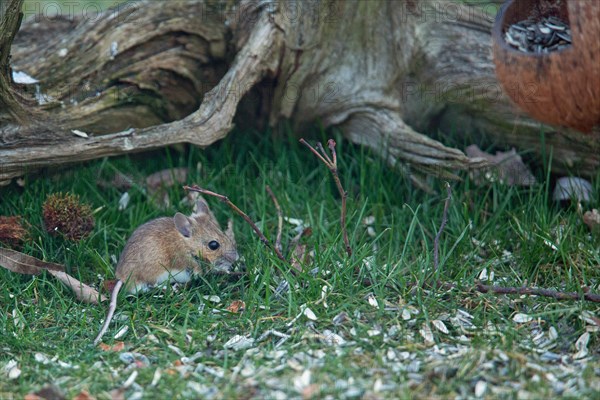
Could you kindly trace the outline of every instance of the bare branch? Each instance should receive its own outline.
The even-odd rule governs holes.
[[[486,285],[478,281],[477,281],[475,285],[476,290],[482,293],[507,294],[530,295],[534,295],[553,298],[557,300],[585,300],[600,303],[600,294],[585,292],[581,293],[577,292],[563,292],[549,289],[525,287],[503,287],[492,285]]]
[[[560,301],[573,300],[584,300],[592,302],[600,303],[600,294],[590,293],[587,288],[582,288],[582,293],[576,292],[564,292],[551,289],[527,287],[528,286],[514,287],[505,287],[493,285],[486,285],[476,280],[474,287],[469,289],[482,293],[488,293],[496,295],[511,295],[509,294],[536,296],[553,298]],[[420,287],[424,289],[439,288],[446,290],[458,289],[460,285],[449,282],[442,282],[438,281],[435,285],[425,284],[421,284],[417,282],[409,282],[406,286],[411,288]]]
[[[266,190],[270,196],[275,206],[277,212],[278,218],[278,226],[276,238],[275,246],[281,253],[282,249],[281,240],[282,236],[283,218],[281,208],[278,202],[276,197],[270,187],[270,186],[266,185]]]
[[[327,167],[331,169],[331,165],[329,161],[326,159],[316,150],[302,138],[299,141],[310,149],[310,151],[314,153]]]
[[[347,193],[344,189],[339,178],[337,166],[337,158],[335,150],[336,143],[332,138],[328,142],[328,146],[332,153],[332,158],[329,157],[320,143],[316,145],[323,154],[323,156],[302,138],[301,137],[300,142],[309,148],[327,167],[331,173],[342,199],[340,223],[341,225],[345,247],[348,256],[352,256],[352,249],[349,240],[346,227],[346,217],[347,211],[346,209]]]
[[[197,185],[189,186],[183,186],[184,190],[193,191],[215,197],[219,199],[224,202],[247,222],[257,234],[262,242],[269,248],[273,249],[273,250],[279,259],[287,263],[288,262],[283,255],[280,250],[273,246],[271,244],[268,240],[256,225],[250,218],[247,214],[246,214],[228,199],[228,197],[208,190],[198,187]]]

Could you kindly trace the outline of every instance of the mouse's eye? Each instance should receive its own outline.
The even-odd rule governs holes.
[[[219,242],[212,240],[214,241],[210,241],[208,244],[209,249],[213,250],[213,251],[218,249],[220,246]]]

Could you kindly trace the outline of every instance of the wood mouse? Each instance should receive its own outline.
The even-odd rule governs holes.
[[[166,217],[154,219],[138,227],[127,242],[121,254],[115,273],[117,281],[111,295],[109,310],[103,326],[94,341],[94,345],[98,344],[107,330],[116,309],[118,293],[123,285],[130,293],[143,292],[167,282],[187,283],[193,276],[213,272],[227,273],[231,271],[233,264],[239,259],[231,222],[229,222],[227,231],[223,232],[205,200],[201,196],[196,200],[195,211],[189,217],[177,212],[173,218]]]

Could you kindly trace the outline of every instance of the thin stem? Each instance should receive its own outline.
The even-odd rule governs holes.
[[[340,222],[342,230],[345,247],[348,256],[352,256],[352,249],[349,240],[346,227],[346,216],[347,212],[346,207],[347,197],[347,193],[344,189],[339,178],[337,166],[337,157],[335,149],[336,143],[332,138],[328,142],[328,146],[332,154],[332,158],[329,157],[325,151],[321,143],[317,143],[317,147],[323,154],[323,156],[302,138],[299,141],[310,149],[309,150],[315,154],[326,166],[330,170],[337,188],[342,198]]]
[[[276,239],[275,246],[281,253],[282,249],[281,241],[282,237],[283,218],[281,208],[275,195],[271,189],[269,185],[266,185],[266,190],[270,196],[275,206],[277,212],[278,220],[278,225]]]
[[[233,203],[229,200],[227,196],[222,195],[199,187],[196,185],[190,186],[186,186],[182,187],[186,190],[198,192],[204,194],[215,197],[226,203],[229,207],[244,219],[252,228],[257,234],[262,242],[269,248],[273,249],[273,250],[279,259],[287,263],[287,261],[279,249],[271,245],[271,244],[268,240],[256,225],[250,218],[247,214],[246,214]]]
[[[314,153],[329,169],[330,168],[330,164],[328,160],[327,160],[316,150],[302,138],[298,141],[308,147],[310,151]]]

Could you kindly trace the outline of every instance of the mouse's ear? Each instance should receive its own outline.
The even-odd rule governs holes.
[[[193,218],[197,218],[205,216],[207,216],[216,222],[216,219],[213,214],[208,205],[208,204],[202,196],[198,196],[191,217]]]
[[[189,238],[191,236],[192,232],[192,226],[191,222],[188,217],[178,212],[177,212],[173,218],[176,229],[185,237]]]
[[[229,218],[227,228],[225,234],[234,244],[236,243],[233,228],[233,220]]]

